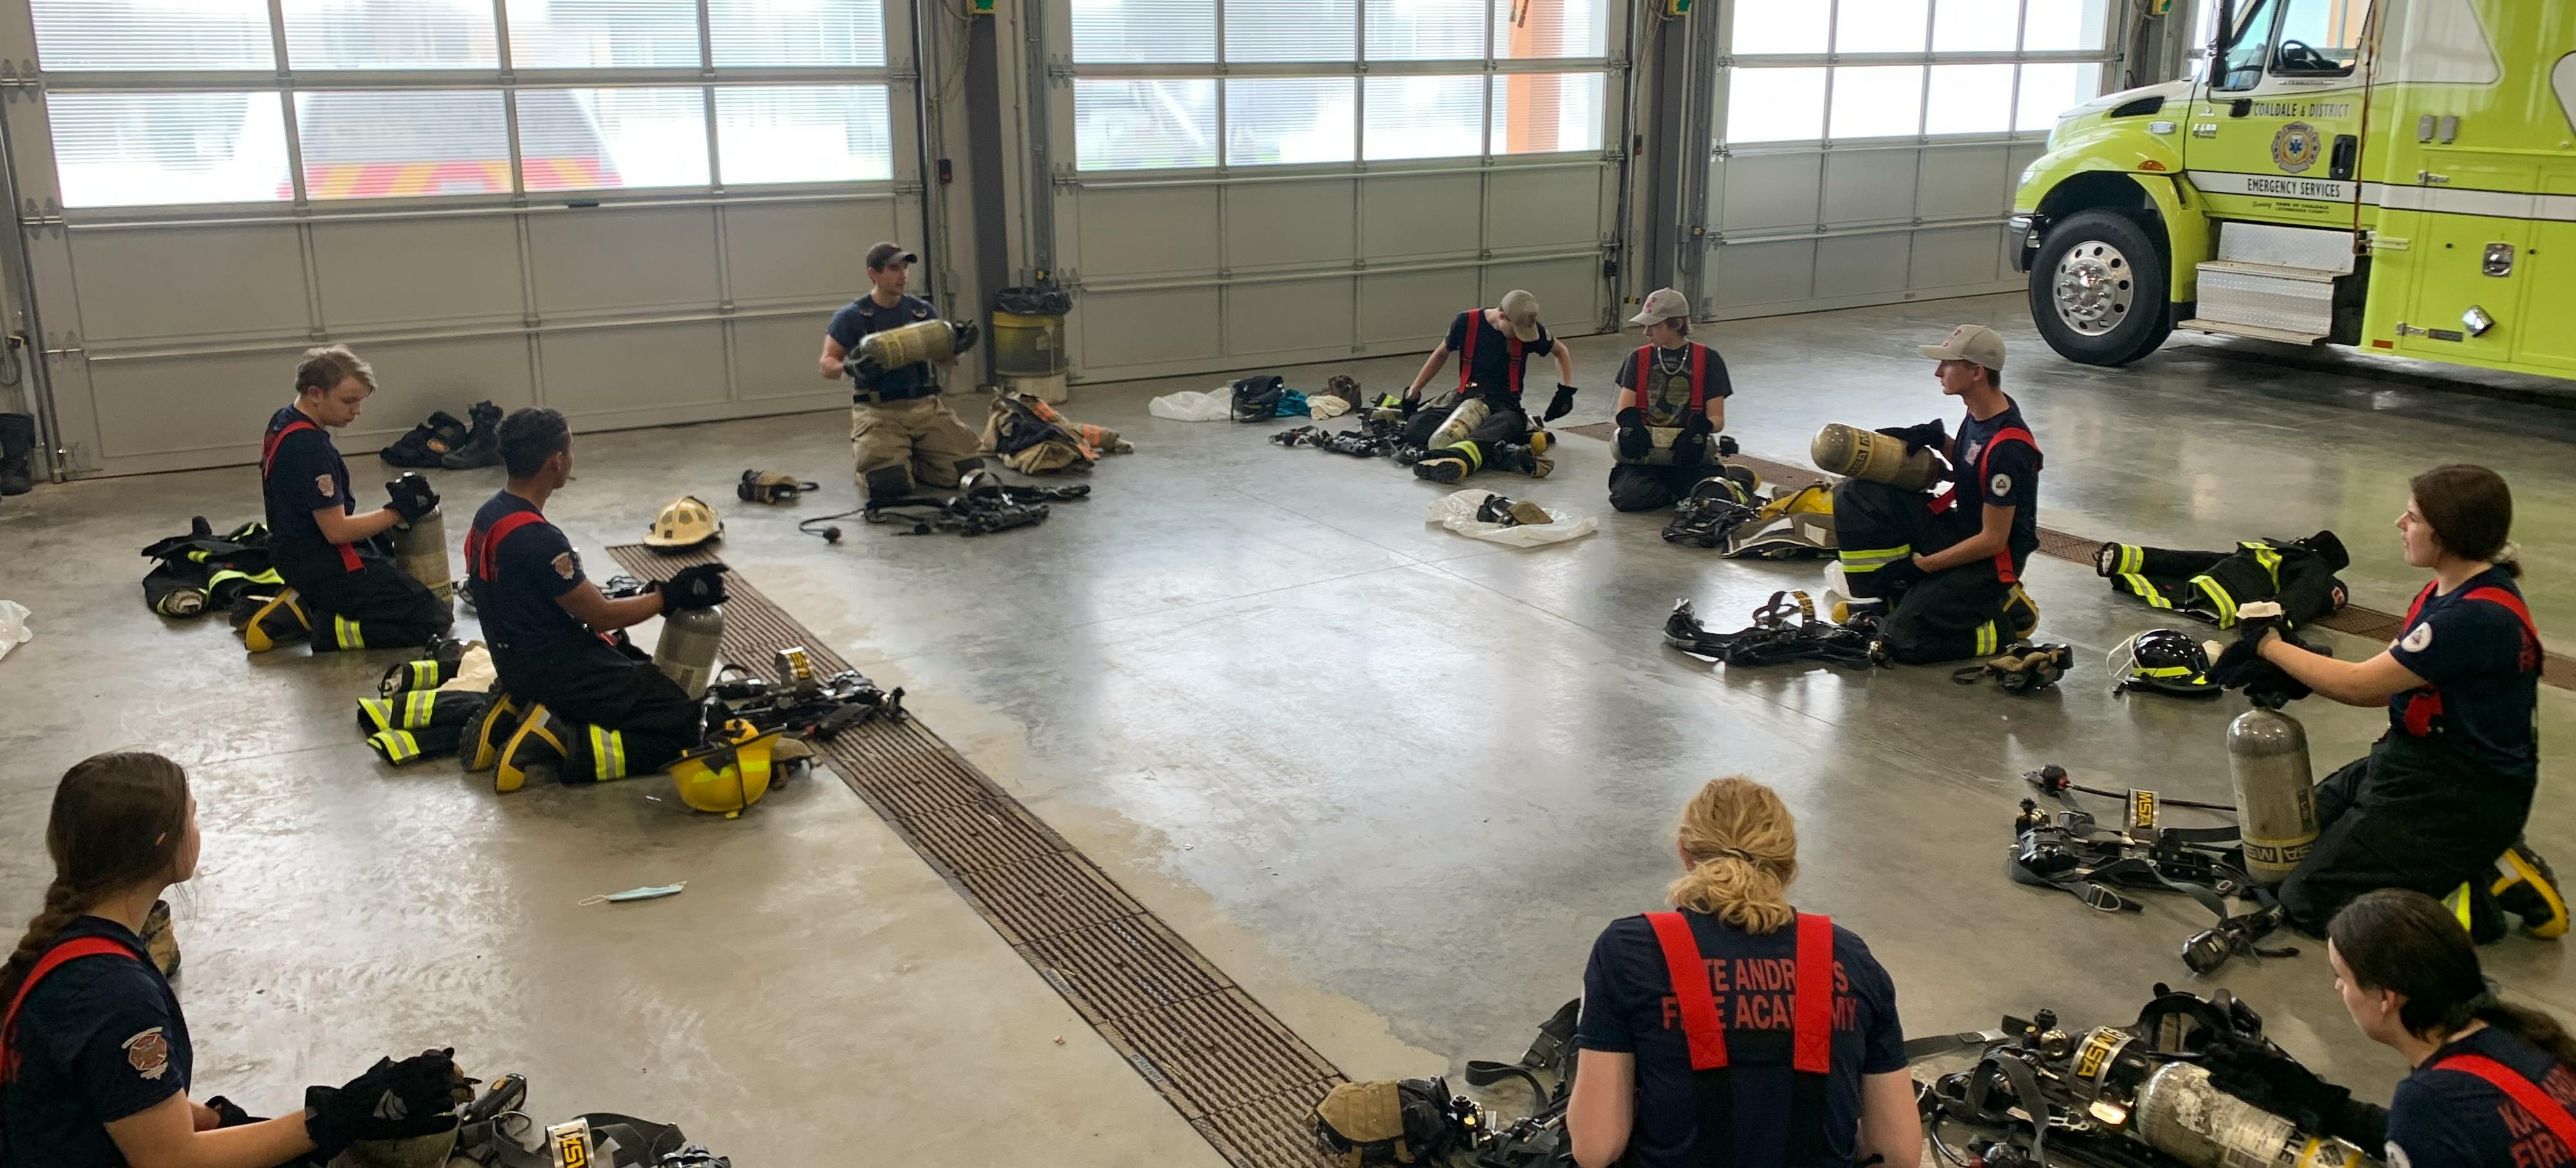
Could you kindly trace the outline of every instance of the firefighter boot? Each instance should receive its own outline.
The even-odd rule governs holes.
[[[445,469],[473,469],[499,465],[501,460],[497,430],[504,411],[489,401],[475,404],[470,411],[470,430],[463,442],[443,455],[440,465]]]
[[[499,753],[494,772],[495,793],[511,793],[523,788],[532,773],[543,776],[560,777],[572,764],[572,750],[578,741],[580,729],[550,713],[544,705],[538,704],[530,709]]]
[[[457,756],[466,773],[479,773],[497,766],[503,748],[517,731],[526,711],[524,704],[518,699],[498,689],[496,685],[484,710],[468,723]]]
[[[1477,442],[1465,441],[1451,446],[1427,452],[1413,467],[1413,473],[1420,479],[1445,484],[1455,484],[1482,467],[1485,455]]]
[[[2568,927],[2568,908],[2548,863],[2519,841],[2498,860],[2489,890],[2501,908],[2521,918],[2524,928],[2537,938],[2552,939],[2565,935]]]
[[[297,593],[292,589],[284,589],[273,597],[248,599],[236,609],[234,623],[241,633],[248,652],[261,653],[275,649],[279,644],[309,638],[311,631],[310,617],[302,607]]]
[[[1497,445],[1494,455],[1495,465],[1536,478],[1545,478],[1554,470],[1554,461],[1539,454],[1544,444],[1527,446],[1504,443]]]
[[[2505,913],[2484,881],[2473,880],[2463,884],[2442,899],[2442,907],[2454,917],[2477,945],[2492,944],[2507,935],[2509,928]]]

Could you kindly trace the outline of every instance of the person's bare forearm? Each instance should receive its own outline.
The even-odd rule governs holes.
[[[2364,663],[2342,661],[2292,645],[2275,634],[2268,633],[2258,649],[2258,654],[2316,693],[2339,703],[2361,707],[2384,705],[2393,694],[2362,685]]]
[[[389,507],[353,515],[326,510],[317,513],[317,523],[327,541],[336,544],[352,544],[379,534],[397,525],[401,520],[400,514]]]
[[[1573,384],[1573,369],[1569,346],[1563,340],[1557,340],[1552,347],[1553,353],[1558,370],[1558,380],[1560,384]]]
[[[1444,343],[1431,353],[1403,396],[1410,398],[1417,397],[1428,382],[1443,367],[1450,351]]]
[[[1982,559],[1988,559],[2005,550],[2007,540],[1997,533],[1981,532],[1936,553],[1918,555],[1915,559],[1918,568],[1927,573],[1935,573]]]

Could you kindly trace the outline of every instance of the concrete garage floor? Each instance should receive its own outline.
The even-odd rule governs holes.
[[[2056,761],[2096,784],[2225,801],[2224,726],[2241,704],[2109,695],[2102,653],[2157,618],[2073,564],[2033,561],[2044,638],[2076,646],[2078,673],[2028,701],[1950,684],[1946,669],[1718,671],[1660,648],[1656,629],[1676,595],[1726,629],[1775,588],[1814,586],[1821,566],[1735,563],[1657,540],[1663,516],[1614,516],[1602,500],[1607,443],[1568,437],[1551,480],[1496,476],[1479,484],[1603,518],[1602,534],[1566,547],[1503,551],[1422,524],[1435,489],[1390,466],[1267,444],[1276,426],[1151,420],[1144,399],[1211,378],[1078,389],[1071,416],[1120,429],[1139,445],[1043,527],[987,539],[905,538],[852,521],[837,548],[795,533],[790,516],[853,505],[842,416],[825,414],[581,438],[574,483],[551,507],[599,573],[662,497],[694,491],[725,512],[727,561],[916,712],[1355,1078],[1443,1071],[1470,1057],[1515,1057],[1540,1019],[1576,990],[1589,942],[1608,919],[1653,907],[1671,871],[1670,821],[1702,779],[1742,771],[1778,786],[1802,819],[1800,903],[1856,928],[1893,973],[1910,1033],[1968,1029],[2047,1005],[2072,1023],[2127,1020],[2157,981],[2190,982],[2175,953],[2206,915],[2176,898],[2118,918],[2006,881],[2001,861],[2022,772]],[[835,1164],[862,1146],[920,1163],[1218,1163],[1206,1144],[844,787],[828,778],[787,789],[735,823],[684,814],[656,780],[496,797],[446,764],[382,769],[351,726],[351,703],[396,654],[245,657],[219,620],[167,627],[137,606],[135,549],[202,512],[222,523],[257,513],[256,477],[239,468],[53,487],[0,505],[0,594],[34,608],[39,638],[0,663],[0,920],[21,921],[36,905],[47,792],[67,764],[102,748],[158,748],[191,766],[206,831],[206,869],[177,904],[201,1090],[283,1109],[305,1081],[340,1081],[379,1053],[452,1043],[473,1071],[523,1070],[545,1116],[607,1108],[675,1121],[744,1165]],[[1955,418],[1912,346],[1965,319],[1998,326],[2014,347],[2008,381],[2048,450],[2042,522],[2086,535],[2191,547],[2334,527],[2353,549],[2356,600],[2400,610],[2419,584],[2389,528],[2411,473],[2456,458],[2494,465],[2517,486],[2532,601],[2545,629],[2576,628],[2570,413],[2331,370],[2284,369],[2183,340],[2125,371],[2070,366],[2040,346],[2014,296],[1704,327],[1735,373],[1729,426],[1747,452],[1798,463],[1817,425]],[[2319,945],[2292,959],[2234,962],[2196,989],[2232,988],[2316,1069],[2381,1099],[2403,1068],[2344,1019]],[[2576,870],[2576,801],[2554,777],[2576,726],[2569,692],[2542,690],[2549,766],[2530,838]],[[2482,953],[2513,998],[2576,1017],[2564,946],[2516,936]],[[2320,772],[2365,750],[2381,713],[2302,702]],[[732,481],[755,465],[823,481],[821,502],[789,513],[734,503]],[[1576,339],[1585,396],[1570,424],[1607,418],[1609,373],[1633,337]],[[1287,371],[1303,387],[1347,368],[1373,391],[1400,388],[1419,356]],[[585,894],[688,880],[680,898],[577,909]],[[439,475],[461,524],[498,472]]]

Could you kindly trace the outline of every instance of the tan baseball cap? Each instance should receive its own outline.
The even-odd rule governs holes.
[[[1989,369],[2002,370],[2005,366],[2005,346],[2001,337],[1992,329],[1982,325],[1964,324],[1955,328],[1942,344],[1918,346],[1923,355],[1938,360],[1969,360]]]
[[[1539,338],[1539,303],[1533,294],[1525,290],[1516,289],[1506,293],[1500,300],[1497,307],[1508,323],[1514,336],[1522,342],[1533,342]]]
[[[1653,291],[1645,298],[1640,312],[1629,319],[1629,323],[1643,326],[1670,319],[1687,319],[1689,315],[1689,306],[1685,296],[1676,289],[1664,288]]]

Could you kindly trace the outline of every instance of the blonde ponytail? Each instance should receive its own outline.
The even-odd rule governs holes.
[[[1793,818],[1772,789],[1743,776],[1729,776],[1710,781],[1685,808],[1678,828],[1678,846],[1692,867],[1668,887],[1666,897],[1677,907],[1713,916],[1753,934],[1768,934],[1793,922],[1795,914],[1785,895],[1785,887],[1796,878],[1796,841]]]

